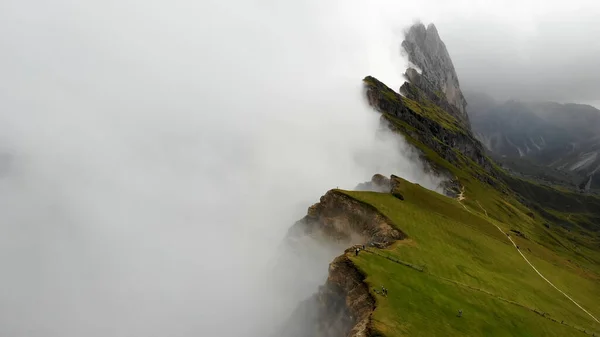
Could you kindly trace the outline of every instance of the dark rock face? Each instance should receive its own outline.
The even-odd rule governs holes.
[[[486,155],[484,147],[473,135],[466,109],[466,100],[460,89],[457,75],[447,50],[434,25],[430,25],[426,28],[423,24],[415,24],[407,31],[402,45],[408,54],[410,62],[422,71],[411,68],[407,69],[405,76],[407,80],[399,90],[401,95],[371,76],[367,76],[364,80],[368,103],[383,115],[381,121],[394,131],[398,131],[420,142],[449,162],[459,167],[470,166],[468,159],[480,165],[485,171],[475,173],[479,179],[497,187],[497,173],[495,167]],[[393,119],[399,120],[403,123],[396,123]],[[409,127],[400,126],[405,122]],[[437,166],[433,169],[444,171]]]
[[[327,282],[315,294],[300,304],[288,321],[284,323],[278,336],[295,337],[363,337],[372,335],[370,317],[375,307],[375,300],[370,293],[367,285],[364,281],[365,277],[350,258],[357,248],[361,249],[363,244],[380,248],[384,248],[398,240],[404,239],[406,235],[395,227],[389,219],[372,206],[361,202],[337,190],[331,190],[321,197],[320,202],[310,207],[305,217],[293,225],[288,235],[293,236],[307,235],[337,243],[341,242],[358,244],[348,248],[329,265]],[[377,174],[373,177],[372,182],[397,186],[401,182],[397,177],[387,178],[382,175]]]
[[[439,88],[438,88],[430,82],[413,68],[406,69],[405,77],[409,82],[403,84],[400,89],[401,94],[415,101],[423,101],[423,98],[436,105],[458,120],[462,127],[469,130],[471,126],[467,115],[465,114],[467,120],[463,120],[463,113],[456,107],[448,101],[445,95],[443,95]],[[417,88],[420,90],[415,90]]]
[[[365,277],[354,265],[347,255],[352,253],[349,248],[345,253],[334,260],[329,267],[329,276],[324,286],[320,287],[317,293],[299,305],[278,336],[295,337],[361,337],[370,335],[370,316],[375,308],[375,300],[370,294],[367,286],[364,282]]]
[[[401,192],[401,188],[402,180],[398,177],[394,175],[392,175],[390,180],[391,182],[391,192],[393,196],[401,200],[404,200],[404,197]]]
[[[458,164],[460,161],[459,157],[455,150],[457,150],[481,166],[493,176],[493,166],[489,159],[485,156],[485,151],[482,145],[472,134],[468,129],[456,131],[446,128],[439,123],[416,112],[404,103],[401,96],[381,82],[369,75],[364,81],[366,85],[366,94],[368,103],[378,111],[384,114],[382,117],[385,121],[385,114],[388,114],[401,120],[415,129],[410,132],[410,136],[416,139],[439,154],[445,159],[451,163]],[[405,83],[404,88],[409,91],[413,85],[409,83]],[[488,177],[479,177],[491,184],[494,184]],[[393,125],[389,123],[390,128],[394,129]]]
[[[412,26],[406,33],[402,46],[408,54],[409,61],[418,67],[422,71],[422,75],[417,79],[418,72],[414,70],[407,72],[407,76],[411,82],[428,92],[441,96],[454,108],[446,110],[451,113],[462,123],[464,127],[469,128],[469,121],[466,109],[467,103],[463,94],[460,89],[458,77],[446,47],[441,39],[435,26],[431,24],[426,28],[423,24],[419,23]]]
[[[441,185],[444,191],[444,194],[452,198],[457,198],[460,194],[461,196],[462,186],[459,181],[453,179],[443,181]]]

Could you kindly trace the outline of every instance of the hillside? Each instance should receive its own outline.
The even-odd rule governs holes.
[[[588,105],[576,104],[562,104],[550,102],[520,102],[516,101],[496,102],[485,94],[479,93],[467,93],[470,104],[469,112],[474,132],[494,157],[513,170],[542,181],[578,188],[585,191],[600,191],[600,133],[600,111]]]
[[[430,76],[444,72],[409,69],[406,74],[408,81],[396,92],[370,75],[363,80],[367,101],[381,116],[381,123],[401,135],[420,152],[436,174],[447,178],[444,196],[394,176],[387,178],[377,175],[359,191],[331,190],[309,209],[307,216],[293,225],[290,235],[305,235],[346,244],[349,248],[330,264],[328,281],[314,296],[303,303],[285,325],[282,334],[288,336],[568,336],[600,335],[600,199],[542,185],[510,175],[486,155],[484,146],[476,139],[455,105],[456,91],[450,100],[443,88],[449,81],[438,81]],[[429,55],[440,64],[452,65],[444,47],[442,54]],[[419,32],[437,29],[431,26],[414,28]],[[454,90],[460,90],[457,78]]]

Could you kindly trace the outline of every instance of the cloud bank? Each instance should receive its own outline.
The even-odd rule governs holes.
[[[289,4],[272,1],[125,1],[79,2],[5,1],[0,6],[0,40],[4,48],[0,56],[0,147],[5,159],[0,184],[0,265],[3,270],[3,286],[0,292],[0,336],[194,336],[205,334],[224,336],[262,336],[323,282],[332,251],[315,247],[311,258],[282,272],[301,274],[283,295],[268,287],[274,283],[272,271],[284,233],[328,188],[352,188],[375,173],[396,174],[433,188],[437,180],[427,176],[404,143],[390,134],[377,133],[378,115],[364,104],[360,80],[369,73],[398,88],[405,62],[399,57],[400,27],[410,23],[411,18],[391,17],[382,3],[308,1]]]

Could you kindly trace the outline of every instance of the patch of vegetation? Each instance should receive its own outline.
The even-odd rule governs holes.
[[[344,191],[347,195],[377,208],[411,239],[412,244],[405,244],[401,241],[386,250],[372,249],[351,259],[368,276],[366,280],[370,287],[378,289],[383,285],[388,289],[388,297],[373,294],[378,302],[373,318],[376,330],[382,336],[425,335],[429,336],[482,335],[564,336],[582,334],[581,330],[600,332],[600,326],[536,274],[494,224],[508,231],[518,223],[518,228],[527,238],[514,237],[528,258],[543,270],[549,278],[590,311],[597,308],[600,298],[598,274],[569,263],[567,258],[531,240],[540,236],[536,231],[526,230],[536,223],[502,195],[477,182],[468,188],[485,197],[462,205],[457,201],[405,181],[399,186],[405,200],[401,201],[386,193]],[[498,220],[487,218],[483,211],[496,213]],[[463,317],[457,317],[458,310],[463,310]]]
[[[413,112],[426,118],[453,132],[458,133],[465,134],[465,130],[455,118],[429,100],[427,98],[419,89],[413,86],[409,87],[409,90],[414,90],[414,96],[419,97],[419,102],[406,97],[402,96],[371,76],[368,76],[363,79],[363,83],[381,93],[388,102],[392,104],[397,104],[399,103],[407,107]]]
[[[435,121],[445,128],[454,132],[464,133],[464,129],[460,125],[456,119],[452,116],[434,104],[423,98],[428,104],[419,103],[411,99],[406,97],[402,97],[402,102],[409,108],[413,111],[431,120]]]
[[[393,127],[397,130],[401,130],[402,133],[418,131],[417,130],[416,128],[401,120],[388,113],[383,113],[382,115],[384,119],[391,123]]]
[[[441,91],[438,90],[434,91],[434,93],[437,97],[442,99],[446,99],[446,95]]]
[[[577,193],[567,189],[547,186],[528,180],[517,178],[506,174],[502,178],[508,183],[511,188],[529,200],[534,200],[539,204],[554,210],[562,212],[569,212],[586,213],[588,212],[600,214],[600,198],[592,195]]]
[[[403,135],[405,139],[412,145],[416,147],[423,154],[427,161],[435,167],[439,168],[444,171],[450,173],[450,175],[467,181],[477,177],[486,177],[491,181],[496,181],[497,185],[500,190],[507,189],[498,181],[479,165],[456,149],[452,149],[446,144],[438,140],[438,143],[454,152],[458,160],[453,163],[451,163],[429,147],[414,137],[418,130],[400,119],[384,112],[383,116],[394,128],[393,130]]]
[[[560,171],[546,166],[538,165],[534,163],[526,157],[522,158],[504,158],[496,155],[496,160],[513,172],[518,172],[519,175],[527,178],[536,180],[536,182],[553,186],[564,186],[573,191],[581,181],[581,178],[574,172],[570,172]]]
[[[373,87],[377,87],[379,90],[385,97],[388,101],[395,102],[399,102],[400,98],[400,95],[388,87],[386,86],[378,86],[378,83],[376,83],[374,78],[369,76],[364,79],[363,80],[364,83],[368,85]]]
[[[351,259],[367,276],[366,281],[372,289],[384,286],[390,291],[386,298],[373,293],[377,301],[377,307],[372,317],[374,326],[380,336],[422,335],[427,336],[481,335],[558,336],[585,335],[583,331],[600,335],[600,325],[537,275],[510,243],[505,233],[509,233],[524,255],[553,283],[598,317],[600,313],[600,219],[600,198],[546,186],[511,176],[487,157],[486,170],[468,156],[441,140],[431,131],[418,129],[407,121],[384,111],[382,117],[411,144],[417,148],[436,171],[442,171],[460,183],[466,199],[461,202],[438,194],[406,181],[395,191],[404,197],[400,200],[389,193],[343,191],[348,195],[379,210],[410,238],[411,245],[400,241],[386,250],[372,249]],[[472,139],[471,132],[462,128],[455,118],[417,92],[410,93],[416,100],[403,97],[390,90],[384,97],[391,102],[391,94],[410,110],[445,129]],[[385,85],[367,76],[364,83],[385,91]],[[465,313],[461,318],[456,315],[460,308]],[[419,90],[411,85],[408,90]]]

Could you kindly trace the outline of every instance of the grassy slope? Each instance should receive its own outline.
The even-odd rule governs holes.
[[[571,192],[553,189],[506,175],[504,179],[510,181],[510,188],[515,189],[535,204],[555,217],[557,221],[553,222],[546,220],[537,212],[530,210],[519,202],[517,194],[499,182],[503,193],[491,188],[474,177],[488,175],[484,170],[464,155],[459,155],[462,161],[460,166],[454,165],[445,160],[438,154],[417,140],[410,136],[411,127],[402,121],[389,115],[383,116],[396,127],[397,132],[402,133],[407,141],[422,151],[428,161],[446,170],[456,177],[465,186],[466,194],[474,197],[466,199],[464,203],[472,208],[481,210],[479,204],[486,204],[485,208],[492,219],[511,224],[507,230],[514,229],[524,232],[528,238],[550,250],[559,252],[575,263],[585,268],[592,269],[600,275],[600,246],[599,235],[583,228],[595,222],[598,227],[598,214],[594,215],[589,213],[589,208],[597,208],[596,212],[600,213],[600,199],[589,196],[577,195]],[[588,209],[574,208],[570,213],[566,206],[583,204],[582,197],[593,201],[586,201]],[[569,225],[572,229],[568,230],[562,226],[556,226],[557,223]],[[544,224],[552,223],[551,229],[546,228]],[[529,217],[526,213],[534,213],[534,218]],[[501,172],[500,168],[496,169]]]
[[[382,284],[389,289],[389,296],[384,298],[377,295],[378,303],[374,316],[375,327],[383,336],[420,335],[471,335],[566,336],[580,333],[578,329],[600,332],[600,326],[538,276],[521,257],[503,234],[494,227],[483,214],[469,206],[471,212],[466,211],[457,201],[437,194],[407,182],[402,188],[406,201],[400,201],[389,194],[369,192],[345,192],[350,196],[375,206],[408,235],[411,239],[398,243],[388,250],[371,250],[352,259],[368,275],[367,282],[378,289]],[[519,240],[522,250],[543,273],[582,305],[593,313],[598,312],[600,300],[600,288],[597,274],[567,265],[562,257],[531,241]],[[384,256],[426,268],[424,273],[392,261]],[[462,318],[455,317],[458,309],[465,311]],[[512,225],[499,222],[506,230]],[[533,310],[547,313],[544,318]],[[533,247],[529,253],[527,246]]]
[[[368,192],[344,192],[351,196],[374,206],[391,219],[409,238],[385,250],[372,249],[351,259],[366,273],[368,284],[378,289],[384,284],[389,290],[389,297],[376,296],[378,302],[373,318],[375,328],[383,336],[417,335],[422,336],[486,335],[503,336],[557,336],[584,335],[583,330],[600,335],[600,325],[537,275],[494,224],[506,232],[518,229],[525,237],[511,235],[528,259],[552,282],[600,319],[600,255],[598,235],[586,229],[585,223],[595,223],[595,217],[588,209],[595,206],[596,199],[583,202],[587,208],[567,210],[560,208],[579,197],[564,191],[551,190],[551,200],[541,200],[550,194],[527,181],[492,178],[496,183],[494,188],[474,177],[490,176],[485,170],[459,152],[459,163],[452,164],[413,137],[414,127],[391,115],[383,113],[384,118],[392,124],[396,132],[403,134],[408,142],[420,149],[430,163],[454,175],[464,187],[466,199],[462,203],[407,182],[401,186],[405,201],[394,198],[391,194]],[[455,131],[457,125],[428,104],[403,101],[411,109],[449,130]],[[548,220],[519,202],[524,197],[557,220],[547,229]],[[555,224],[562,221],[573,224],[571,231]],[[456,317],[457,309],[464,309],[463,318]],[[406,265],[422,266],[425,271],[419,271]]]

